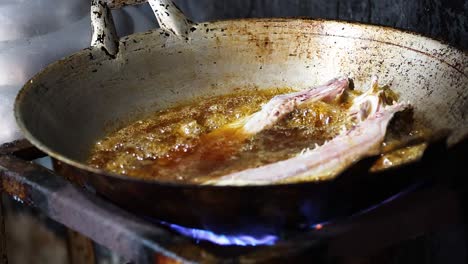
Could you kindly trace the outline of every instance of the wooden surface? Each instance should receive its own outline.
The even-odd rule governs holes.
[[[468,0],[343,0],[213,0],[174,0],[194,21],[206,21],[227,18],[266,17],[295,17],[300,16],[316,18],[342,19],[389,26],[419,32],[429,36],[447,41],[453,45],[468,50]]]

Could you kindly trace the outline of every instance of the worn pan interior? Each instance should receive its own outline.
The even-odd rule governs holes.
[[[28,82],[17,97],[15,111],[18,123],[28,140],[72,170],[81,169],[82,180],[119,204],[135,209],[146,214],[192,226],[214,226],[237,220],[225,220],[234,215],[222,214],[221,210],[252,210],[242,212],[245,216],[242,221],[252,221],[252,215],[264,214],[259,220],[283,213],[296,222],[322,219],[319,212],[306,212],[298,207],[304,199],[311,199],[307,194],[310,190],[305,184],[288,190],[282,187],[201,187],[132,180],[125,177],[112,175],[88,167],[84,164],[92,144],[111,130],[154,111],[194,98],[228,93],[237,88],[248,89],[261,89],[273,87],[291,87],[302,89],[318,84],[338,75],[347,74],[353,77],[356,88],[368,87],[372,75],[378,75],[382,83],[389,83],[400,95],[402,100],[408,100],[414,105],[416,118],[435,130],[447,128],[463,131],[468,127],[468,57],[466,53],[425,37],[388,28],[334,21],[291,19],[254,19],[216,22],[198,25],[183,39],[159,30],[129,36],[120,40],[118,54],[114,58],[97,48],[86,49],[51,65]],[[282,197],[289,202],[271,205],[268,196],[274,193],[280,202]],[[232,198],[239,194],[238,201],[225,201],[229,191]],[[193,207],[183,213],[173,207]],[[266,208],[263,212],[255,212],[255,206]],[[215,214],[221,215],[216,220],[206,218]],[[247,193],[250,199],[241,198]],[[290,192],[302,192],[299,196]],[[267,190],[258,192],[258,188]]]

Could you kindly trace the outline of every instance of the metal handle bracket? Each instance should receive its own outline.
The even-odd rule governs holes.
[[[100,48],[104,51],[111,56],[115,56],[118,52],[118,45],[119,39],[117,35],[111,11],[104,0],[92,0],[91,5],[91,14],[92,32],[92,37],[91,46]]]
[[[100,48],[113,58],[118,53],[119,41],[116,31],[110,8],[114,6],[114,8],[123,6],[125,4],[134,4],[143,2],[147,0],[120,1],[110,0],[92,0],[91,5],[91,20],[93,33],[92,36],[91,46]],[[168,33],[183,39],[188,40],[188,35],[197,26],[187,18],[178,7],[170,0],[149,0],[149,2],[161,28]]]
[[[179,8],[170,0],[148,0],[155,14],[159,24],[162,29],[173,34],[182,38],[187,38],[192,28],[194,28],[195,24],[187,18]]]

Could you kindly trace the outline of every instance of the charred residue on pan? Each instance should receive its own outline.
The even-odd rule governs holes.
[[[264,60],[272,54],[273,54],[275,48],[274,46],[275,44],[272,40],[269,33],[262,32],[253,30],[249,26],[249,24],[233,25],[227,23],[223,25],[221,25],[223,34],[229,38],[229,41],[234,42],[241,41],[240,38],[247,38],[248,43],[252,44],[256,55],[258,59]]]

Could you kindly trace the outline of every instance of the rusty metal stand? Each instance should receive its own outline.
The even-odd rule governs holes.
[[[36,164],[27,161],[42,156],[38,151],[24,143],[20,142],[0,148],[0,190],[25,203],[36,208],[52,219],[80,233],[79,237],[71,234],[82,242],[72,239],[71,248],[90,248],[89,240],[80,237],[85,236],[113,251],[128,260],[138,263],[164,263],[191,262],[218,263],[269,262],[279,260],[290,261],[298,256],[298,262],[317,258],[309,252],[316,252],[330,256],[349,256],[373,254],[380,250],[425,233],[444,229],[448,226],[460,224],[463,212],[459,193],[444,185],[436,186],[408,193],[392,201],[370,211],[317,228],[289,233],[273,246],[250,247],[242,248],[218,246],[210,243],[201,243],[173,232],[161,226],[144,220],[123,210],[95,195],[72,185],[62,177]],[[72,263],[93,263],[94,257],[89,253],[75,258]],[[83,250],[71,250],[71,254],[83,252]],[[467,156],[455,155],[461,159]],[[0,236],[4,238],[4,232]]]

